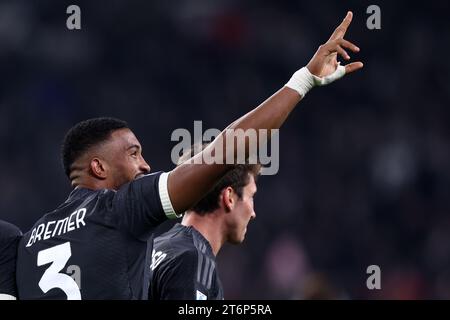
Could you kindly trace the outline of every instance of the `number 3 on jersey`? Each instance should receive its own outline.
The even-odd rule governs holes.
[[[49,263],[53,263],[47,268],[39,282],[39,286],[44,293],[47,293],[50,289],[59,288],[66,294],[68,300],[81,300],[81,292],[76,282],[68,275],[60,272],[65,266],[71,256],[71,249],[70,242],[65,242],[65,243],[40,251],[37,257],[37,265],[41,266]]]

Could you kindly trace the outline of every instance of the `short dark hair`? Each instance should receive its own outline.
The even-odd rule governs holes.
[[[119,129],[128,128],[127,122],[118,119],[106,117],[100,117],[86,120],[78,123],[67,132],[63,141],[61,149],[61,153],[64,170],[67,176],[70,177],[71,168],[74,162],[88,150],[94,146],[106,141],[110,136],[112,132]]]
[[[261,164],[237,164],[224,175],[216,184],[210,192],[206,195],[196,204],[189,210],[191,210],[200,215],[205,215],[212,212],[220,207],[219,204],[219,197],[221,192],[224,188],[231,187],[237,195],[239,199],[242,199],[243,191],[244,187],[249,183],[250,177],[252,174],[256,183],[261,168]],[[202,151],[208,144],[201,145],[193,145],[190,150],[186,152],[180,157],[179,164],[188,160],[198,152]]]

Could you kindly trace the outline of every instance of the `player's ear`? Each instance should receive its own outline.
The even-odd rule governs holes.
[[[90,168],[93,175],[97,178],[102,180],[107,178],[107,164],[102,160],[96,157],[92,159],[90,163]]]
[[[235,204],[235,200],[234,195],[235,193],[232,187],[225,187],[221,192],[221,200],[224,208],[226,212],[230,212],[234,208]]]

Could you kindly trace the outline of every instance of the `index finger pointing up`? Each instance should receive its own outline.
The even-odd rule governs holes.
[[[348,11],[346,16],[342,22],[335,30],[331,36],[329,40],[333,40],[341,38],[343,38],[352,20],[353,14],[351,11]]]

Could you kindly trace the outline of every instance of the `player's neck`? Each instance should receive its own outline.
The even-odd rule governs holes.
[[[70,175],[71,184],[73,188],[84,188],[93,190],[110,189],[114,190],[116,186],[113,184],[114,180],[110,177],[106,177],[102,178],[97,176],[95,176],[91,173],[88,165],[81,163],[83,164],[76,164],[72,169]]]
[[[181,224],[185,226],[190,226],[194,227],[197,231],[201,233],[204,238],[208,241],[212,249],[214,256],[216,256],[225,242],[224,234],[222,230],[222,220],[220,219],[218,214],[212,213],[207,214],[202,216],[192,213],[185,215],[182,220]]]
[[[77,177],[71,181],[72,187],[77,188],[84,188],[93,190],[108,189],[112,189],[106,181],[107,180],[101,180],[89,178]]]

